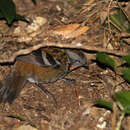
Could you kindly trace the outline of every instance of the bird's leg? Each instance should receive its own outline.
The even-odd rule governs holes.
[[[47,94],[54,104],[56,108],[57,107],[57,103],[55,98],[52,93],[51,93],[42,85],[38,83],[39,84],[35,84],[43,91],[44,91],[45,94]]]

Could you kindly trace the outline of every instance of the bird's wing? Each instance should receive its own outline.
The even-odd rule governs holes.
[[[37,65],[41,67],[51,67],[55,68],[59,66],[60,64],[60,62],[56,60],[56,58],[55,57],[50,55],[50,54],[46,52],[43,54],[43,51],[41,55],[41,51],[39,50],[38,50],[36,51],[35,51],[30,54],[17,57],[16,60],[20,60],[21,61],[31,63]]]

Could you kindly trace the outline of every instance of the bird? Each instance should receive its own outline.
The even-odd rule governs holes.
[[[82,66],[88,68],[87,60],[86,57],[82,51],[76,50],[63,49],[54,47],[47,47],[45,48],[41,48],[29,54],[20,56],[16,58],[16,61],[14,67],[12,71],[8,76],[3,85],[0,89],[0,102],[7,102],[11,104],[17,98],[20,93],[26,82],[27,81],[34,83],[43,91],[50,97],[53,102],[56,107],[57,105],[57,103],[55,98],[54,97],[42,84],[45,84],[55,82],[58,80],[63,80],[61,79],[69,80],[64,77],[70,72],[70,68],[72,65],[77,66]]]

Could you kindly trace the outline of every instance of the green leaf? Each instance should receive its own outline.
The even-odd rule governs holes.
[[[105,100],[100,99],[94,102],[95,107],[96,106],[101,107],[108,109],[112,111],[112,102],[105,101]]]
[[[36,4],[36,0],[32,0],[33,3]]]
[[[26,118],[24,116],[12,114],[9,114],[6,116],[18,119],[22,121],[26,121]]]
[[[122,46],[124,42],[124,40],[120,40],[120,46]]]
[[[122,69],[121,72],[123,73],[123,77],[129,84],[130,82],[130,68],[126,68],[128,69]]]
[[[123,32],[127,32],[127,27],[125,25],[125,21],[126,23],[127,19],[125,15],[122,11],[121,9],[117,8],[115,8],[116,13],[111,15],[110,14],[110,19],[112,23],[119,27]]]
[[[130,64],[130,55],[129,55],[122,57],[128,64],[129,66]]]
[[[114,98],[118,103],[119,106],[121,110],[127,114],[130,114],[130,91],[123,91],[115,93]]]
[[[16,15],[16,9],[15,5],[12,0],[0,0],[0,11],[5,19],[8,21],[8,24],[11,24],[14,19]]]
[[[110,15],[110,19],[112,23],[118,26],[123,32],[127,32],[127,28],[119,21],[118,16],[119,15]]]
[[[116,11],[118,16],[119,16],[119,21],[120,19],[121,23],[124,23],[129,20],[127,18],[123,11],[119,8],[115,8]]]
[[[28,19],[25,19],[27,18],[18,14],[16,14],[15,19],[16,20],[21,20],[29,23]]]
[[[115,68],[115,61],[110,57],[106,54],[101,52],[98,52],[96,55],[96,60],[102,64],[109,67],[114,70]]]
[[[3,15],[1,11],[0,12],[0,19],[3,18]]]

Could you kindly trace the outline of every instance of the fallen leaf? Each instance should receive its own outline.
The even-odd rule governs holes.
[[[89,28],[90,27],[85,26],[81,26],[80,28],[74,31],[70,34],[67,35],[66,38],[72,38],[77,37],[85,33]]]
[[[52,30],[49,31],[54,35],[59,35],[63,36],[63,37],[68,39],[69,38],[73,38],[77,37],[86,32],[89,28],[88,26],[80,26],[80,24],[68,24],[70,25],[65,25],[59,26]]]

